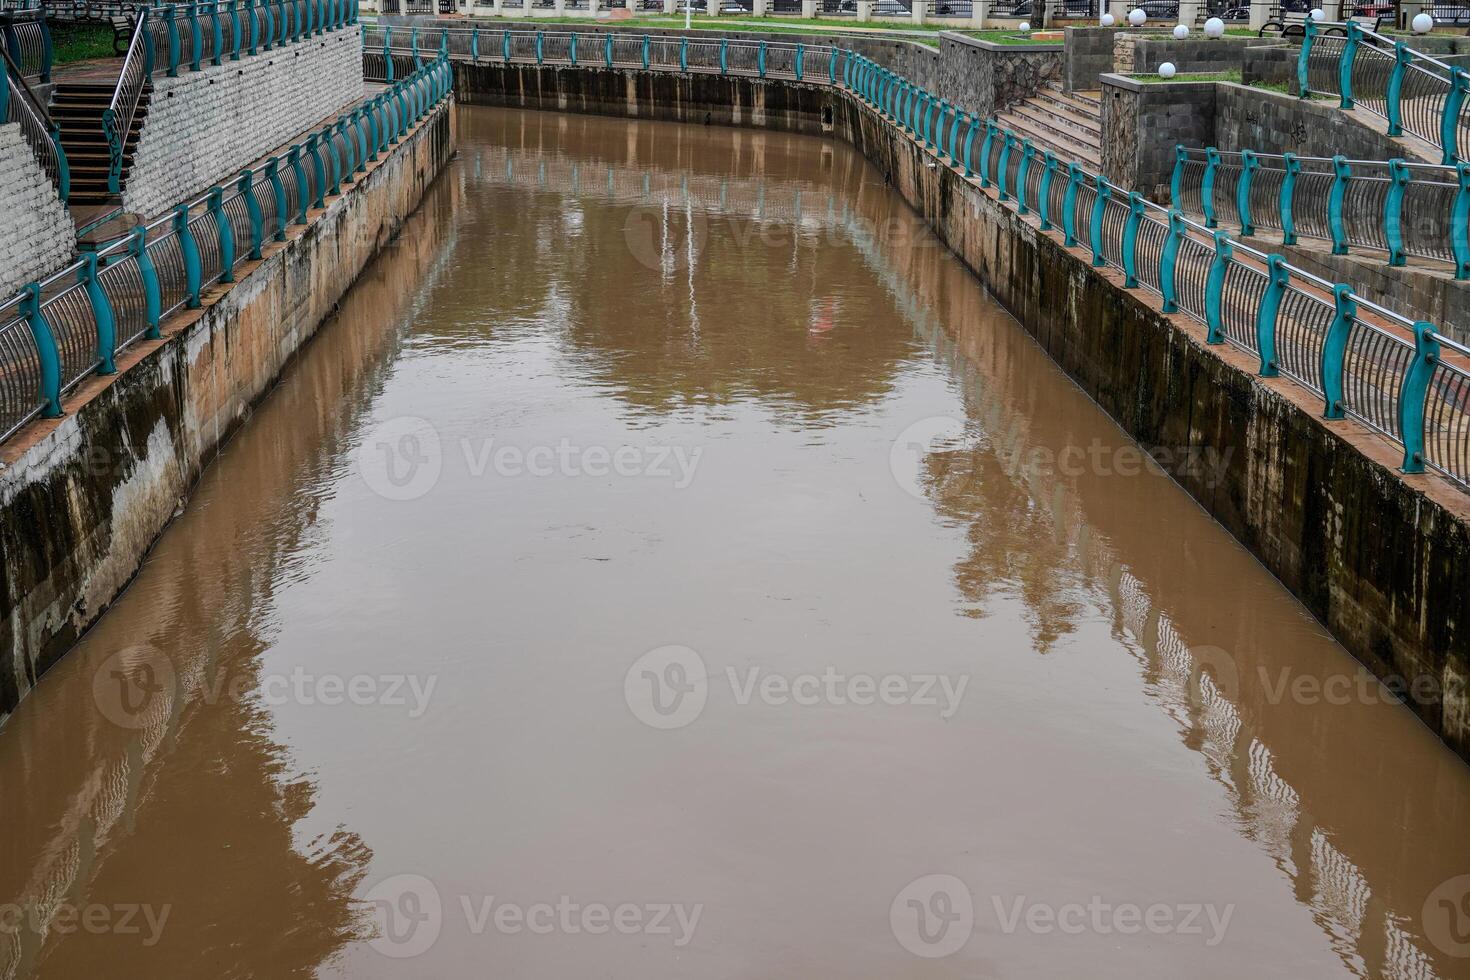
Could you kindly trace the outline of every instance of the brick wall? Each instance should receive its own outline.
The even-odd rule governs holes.
[[[8,298],[23,284],[55,271],[74,257],[75,231],[70,216],[58,197],[54,187],[38,163],[30,146],[23,137],[19,123],[0,125],[0,213],[6,216],[6,233],[0,241],[0,297]]]
[[[350,27],[299,43],[194,72],[181,71],[178,78],[157,77],[134,164],[124,188],[124,206],[130,211],[153,216],[209,187],[363,96],[360,28]]]

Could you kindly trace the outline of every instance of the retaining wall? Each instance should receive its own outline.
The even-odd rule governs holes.
[[[6,216],[6,233],[0,240],[0,296],[10,297],[25,283],[39,279],[65,265],[72,259],[75,249],[75,231],[72,220],[52,183],[40,166],[31,147],[22,134],[19,122],[0,125],[0,213]]]
[[[1176,480],[1300,599],[1344,646],[1378,675],[1428,683],[1439,696],[1415,701],[1412,709],[1461,756],[1470,759],[1470,638],[1464,615],[1470,587],[1470,499],[1436,477],[1399,474],[1397,450],[1352,422],[1323,420],[1316,399],[1287,380],[1256,377],[1253,359],[1229,347],[1206,345],[1202,326],[1181,316],[1166,316],[1150,293],[1122,288],[1120,274],[1092,267],[1084,254],[1010,209],[919,148],[847,93],[818,86],[732,77],[518,66],[455,64],[457,93],[466,102],[700,122],[727,122],[843,137],[862,151],[1062,368],[1140,443],[1198,452],[1208,447],[1229,462],[1217,482],[1202,473],[1174,472]]]
[[[125,210],[153,217],[179,201],[206,192],[212,185],[238,171],[242,161],[256,159],[362,98],[361,27],[353,25],[311,39],[213,66],[206,64],[200,72],[181,71],[178,77],[155,76],[150,104],[138,143],[136,158],[122,191]]]
[[[296,350],[311,337],[370,259],[392,238],[454,151],[454,117],[450,103],[441,104],[392,150],[310,215],[310,224],[289,228],[287,242],[268,244],[261,260],[236,267],[237,282],[207,289],[202,309],[184,311],[164,322],[162,340],[140,342],[119,357],[117,375],[89,378],[64,401],[65,417],[34,423],[0,449],[0,717],[10,712],[43,672],[65,652],[123,590],[213,454],[244,417],[249,406],[266,393]]]

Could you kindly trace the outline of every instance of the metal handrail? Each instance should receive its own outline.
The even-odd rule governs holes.
[[[108,143],[110,156],[108,178],[109,194],[120,194],[124,150],[127,136],[132,127],[143,92],[153,72],[154,65],[152,40],[149,30],[149,9],[140,10],[113,96],[103,114],[103,130]]]
[[[1389,266],[1405,266],[1409,254],[1454,263],[1456,278],[1470,281],[1470,164],[1434,165],[1397,159],[1386,161],[1355,160],[1340,156],[1331,158],[1185,147],[1177,146],[1170,193],[1172,207],[1203,216],[1206,227],[1213,229],[1226,219],[1244,236],[1267,230],[1280,232],[1283,245],[1294,245],[1301,236],[1331,242],[1334,254],[1346,254],[1355,247],[1384,251]]]
[[[1317,22],[1307,19],[1297,63],[1298,89],[1303,99],[1314,93],[1338,96],[1341,109],[1362,108],[1388,121],[1388,136],[1412,135],[1441,149],[1444,165],[1459,162],[1470,149],[1470,110],[1466,98],[1470,93],[1470,72],[1409,47],[1406,42],[1379,33],[1353,22]]]
[[[0,73],[3,77],[5,96],[0,105],[0,122],[18,122],[22,133],[38,164],[54,186],[62,203],[66,203],[69,197],[70,179],[68,163],[60,139],[59,129],[18,71],[7,53],[0,51]]]
[[[233,281],[235,267],[260,255],[266,242],[285,240],[288,226],[307,223],[310,209],[324,206],[326,196],[338,193],[343,182],[362,172],[453,91],[447,60],[437,59],[256,168],[247,169],[201,196],[37,281],[0,303],[0,441],[36,418],[60,416],[62,396],[93,374],[113,374],[117,352],[143,337],[158,339],[161,320],[177,310],[201,306],[201,290],[212,283]]]
[[[19,67],[21,76],[38,79],[44,83],[50,81],[53,56],[53,48],[51,36],[45,20],[45,12],[43,8],[36,16],[19,20],[7,18],[0,25],[0,35],[3,35],[4,47],[14,66]]]

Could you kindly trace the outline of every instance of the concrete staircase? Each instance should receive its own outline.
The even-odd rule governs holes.
[[[60,130],[61,140],[70,167],[72,203],[84,205],[115,203],[108,189],[110,154],[102,122],[103,114],[113,96],[116,84],[116,79],[88,77],[57,82],[49,111]],[[125,141],[122,178],[125,184],[145,118],[152,87],[146,84],[138,108]]]
[[[1051,150],[1061,162],[1078,162],[1096,172],[1100,165],[1101,141],[1099,92],[1064,92],[1059,86],[1047,85],[1034,95],[997,114],[998,122],[1022,139],[1028,139],[1041,151]]]

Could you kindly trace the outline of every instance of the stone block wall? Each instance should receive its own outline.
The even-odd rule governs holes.
[[[1212,140],[1205,144],[1232,149],[1247,148],[1266,153],[1292,152],[1304,156],[1330,157],[1339,153],[1353,159],[1389,159],[1397,157],[1439,164],[1438,156],[1429,159],[1405,141],[1388,137],[1377,121],[1368,119],[1364,111],[1349,113],[1339,110],[1337,100],[1307,99],[1247,86],[1223,83],[1218,86],[1216,119]]]
[[[123,202],[127,210],[151,217],[209,187],[362,97],[361,29],[355,25],[299,43],[170,78],[157,77],[140,139],[135,162],[124,187]]]
[[[1063,84],[1068,91],[1092,91],[1098,88],[1099,76],[1115,71],[1115,35],[1120,32],[1115,28],[1087,27],[1067,27],[1065,33],[1063,68]]]
[[[9,298],[22,285],[55,271],[72,259],[75,249],[75,230],[70,216],[21,132],[20,123],[0,124],[0,213],[6,216],[7,232],[0,242],[0,298]]]
[[[1172,62],[1180,72],[1216,72],[1234,69],[1242,69],[1246,52],[1254,47],[1276,43],[1273,39],[1231,36],[1208,40],[1197,32],[1182,40],[1166,35],[1150,34],[1137,37],[1133,46],[1131,71],[1154,73],[1163,62]],[[1119,63],[1118,71],[1126,70]]]
[[[1216,133],[1216,82],[1148,83],[1117,74],[1103,75],[1101,92],[1102,166],[1103,175],[1122,186],[1134,188],[1152,200],[1167,204],[1177,144],[1192,146],[1210,145]]]
[[[1243,53],[1241,67],[1243,84],[1264,83],[1285,86],[1289,92],[1295,92],[1299,46],[1278,43],[1248,46]]]
[[[937,91],[966,111],[985,117],[1033,94],[1045,84],[1062,81],[1063,46],[1008,46],[946,32],[940,36]]]

